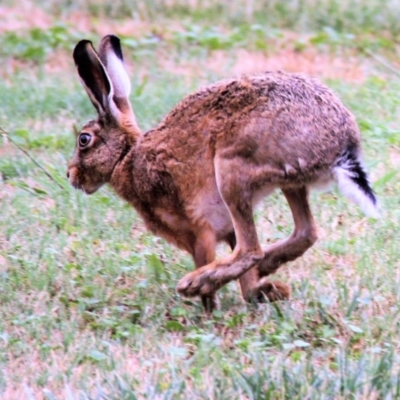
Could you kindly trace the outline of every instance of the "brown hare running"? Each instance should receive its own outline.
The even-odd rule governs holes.
[[[308,192],[312,187],[336,181],[343,194],[357,202],[368,215],[377,216],[376,200],[360,158],[360,134],[355,119],[332,91],[316,80],[300,75],[281,72],[268,72],[222,81],[199,90],[182,100],[157,127],[145,133],[140,130],[129,102],[130,82],[123,64],[123,58],[119,38],[111,35],[103,38],[97,54],[90,41],[83,40],[78,43],[73,54],[79,75],[90,99],[98,112],[98,118],[86,124],[78,135],[76,149],[67,172],[71,185],[91,194],[107,183],[139,212],[149,230],[192,254],[196,269],[182,278],[176,290],[184,296],[201,296],[204,305],[209,311],[215,306],[217,290],[230,281],[240,279],[242,295],[247,300],[261,300],[265,297],[272,301],[289,297],[289,286],[279,282],[270,283],[266,277],[275,272],[281,265],[302,255],[317,240],[316,227],[308,201]],[[279,187],[289,204],[294,220],[294,230],[290,237],[265,248],[260,247],[253,218],[253,209],[256,203]],[[223,260],[215,260],[215,248],[219,241],[226,241],[234,251]]]

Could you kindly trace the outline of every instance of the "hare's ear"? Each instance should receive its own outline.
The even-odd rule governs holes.
[[[130,110],[129,96],[131,89],[130,80],[124,66],[124,63],[120,40],[117,36],[111,35],[106,35],[101,41],[99,48],[99,56],[106,69],[114,90],[112,98],[119,111],[123,113]]]
[[[113,87],[105,68],[94,48],[91,42],[87,40],[81,40],[76,46],[73,53],[73,57],[81,80],[88,94],[90,99],[100,115],[104,115],[109,110],[109,99],[113,94]]]

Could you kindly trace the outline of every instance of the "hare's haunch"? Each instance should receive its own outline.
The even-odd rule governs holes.
[[[354,118],[332,91],[318,81],[301,75],[278,72],[268,72],[222,81],[202,89],[182,100],[156,128],[144,133],[140,130],[129,101],[130,82],[123,64],[123,58],[119,38],[111,35],[103,38],[97,54],[90,41],[78,42],[73,55],[81,81],[98,113],[98,118],[86,124],[78,137],[75,153],[67,169],[71,184],[89,194],[107,183],[139,212],[149,230],[190,253],[197,269],[187,275],[178,283],[178,291],[185,296],[201,296],[206,309],[215,307],[216,291],[231,280],[240,279],[242,294],[246,300],[267,298],[271,301],[289,297],[289,287],[279,282],[269,282],[266,277],[276,271],[281,265],[302,255],[317,239],[316,228],[307,198],[310,188],[336,181],[343,194],[357,202],[366,213],[377,217],[376,199],[361,161],[360,150],[360,133]],[[257,202],[277,188],[281,189],[291,209],[295,227],[290,237],[265,248],[260,247],[253,218],[253,208]],[[234,251],[223,260],[215,260],[215,247],[219,241],[226,241]]]

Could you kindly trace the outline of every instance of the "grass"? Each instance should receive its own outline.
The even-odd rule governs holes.
[[[40,5],[47,10],[59,15],[75,11],[89,12],[93,15],[100,17],[124,18],[128,16],[132,18],[146,20],[156,24],[164,19],[179,21],[183,19],[188,21],[215,24],[221,24],[220,15],[224,16],[223,21],[231,26],[235,26],[251,22],[272,28],[296,29],[302,31],[318,30],[328,26],[340,31],[350,32],[357,31],[366,31],[377,32],[386,31],[398,37],[399,23],[397,16],[400,11],[400,6],[396,0],[353,0],[346,2],[339,0],[289,0],[284,2],[277,0],[264,0],[256,1],[239,0],[229,4],[223,1],[197,0],[188,1],[182,0],[156,0],[132,2],[125,0],[116,0],[112,2],[100,2],[96,0],[80,0],[72,2],[68,0],[46,0],[42,1],[34,0],[33,2]],[[12,2],[5,0],[6,4]]]
[[[275,15],[273,34],[259,24],[259,6],[264,10],[268,3],[259,2],[249,14],[239,12],[242,2],[237,2],[228,12],[224,3],[205,3],[185,9],[182,3],[148,2],[147,13],[155,19],[140,32],[123,36],[128,67],[132,69],[132,101],[142,128],[153,127],[176,102],[200,84],[231,75],[245,48],[248,56],[271,58],[283,50],[285,55],[307,58],[310,50],[327,63],[342,56],[348,64],[353,57],[363,73],[362,79],[349,81],[327,75],[322,76],[355,114],[362,131],[365,159],[385,214],[380,221],[369,220],[335,191],[312,194],[312,205],[319,227],[319,242],[300,259],[282,268],[276,277],[292,284],[291,301],[255,306],[243,304],[236,282],[220,290],[222,308],[207,319],[198,301],[181,299],[174,290],[178,279],[194,267],[189,256],[146,232],[135,212],[106,188],[89,197],[70,188],[64,174],[74,146],[73,130],[95,114],[79,83],[70,58],[70,49],[80,35],[98,40],[97,25],[85,31],[59,20],[75,6],[70,3],[44,1],[42,7],[54,16],[50,25],[64,28],[34,35],[36,27],[0,34],[2,67],[0,85],[0,121],[11,137],[52,174],[60,188],[4,137],[0,146],[0,398],[8,399],[233,399],[388,399],[400,397],[400,343],[399,339],[400,287],[398,232],[400,220],[399,171],[400,158],[399,99],[400,82],[397,75],[365,56],[364,45],[387,43],[389,19],[383,19],[391,2],[353,2],[338,11],[338,2],[321,1],[319,10],[310,2],[287,2],[280,7],[302,7],[302,22],[288,22],[289,14],[284,10],[278,15],[278,2],[268,2]],[[255,214],[262,244],[290,235],[292,224],[289,209],[279,192],[272,194]],[[348,29],[353,14],[368,21],[370,10],[380,5],[381,11],[369,27],[357,23],[357,29]],[[316,15],[334,7],[331,20],[343,19],[343,24],[326,30]],[[395,60],[398,55],[396,46],[379,45],[371,48],[386,59]],[[177,25],[152,30],[153,21],[178,20]],[[215,6],[227,13],[224,23],[216,24]],[[308,26],[307,35],[287,33],[283,28],[298,31]],[[89,13],[96,3],[88,1],[81,11]],[[244,24],[232,27],[236,13]],[[99,4],[93,20],[106,11]],[[223,61],[211,67],[216,56]],[[113,7],[127,3],[115,1]],[[221,246],[219,254],[229,251]]]

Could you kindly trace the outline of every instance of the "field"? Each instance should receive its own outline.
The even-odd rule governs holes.
[[[226,6],[223,0],[149,0],[145,2],[80,0],[73,2],[66,0],[3,0],[0,5],[0,128],[0,181],[0,399],[18,399],[391,399],[400,398],[400,247],[397,239],[400,225],[400,4],[390,0],[338,0],[238,1]],[[96,114],[80,84],[70,53],[79,39],[89,38],[97,45],[102,35],[110,33],[120,35],[133,88],[131,100],[141,128],[150,129],[185,95],[205,84],[246,72],[281,69],[313,75],[331,86],[356,116],[363,135],[364,158],[381,205],[382,217],[378,220],[369,219],[335,190],[312,193],[311,203],[319,228],[319,241],[303,257],[282,267],[273,278],[290,283],[293,292],[290,301],[255,306],[243,303],[236,281],[220,290],[221,309],[207,317],[197,299],[182,299],[174,290],[179,279],[193,268],[191,257],[147,232],[136,212],[105,187],[90,197],[71,188],[66,178],[66,166],[75,146],[74,131]],[[255,214],[261,242],[267,244],[290,235],[293,226],[289,208],[278,191],[266,199]],[[225,246],[219,247],[219,256],[230,251]]]

